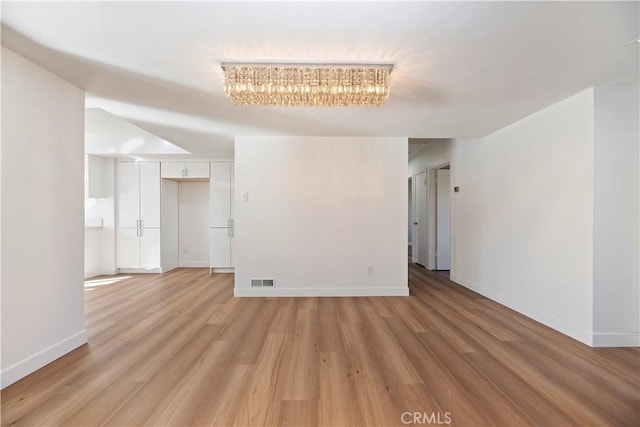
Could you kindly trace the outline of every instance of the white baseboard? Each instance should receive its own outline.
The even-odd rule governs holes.
[[[208,268],[210,267],[210,263],[209,261],[199,262],[185,262],[181,261],[178,266],[182,268]]]
[[[4,388],[34,372],[44,366],[86,343],[87,343],[87,331],[84,329],[43,349],[4,369],[1,374],[1,388]]]
[[[234,288],[234,297],[358,297],[381,296],[409,296],[409,287],[379,288],[276,288],[263,288],[255,287],[253,288]]]
[[[513,297],[495,292],[477,285],[451,271],[450,276],[450,280],[463,286],[488,298],[520,313],[549,327],[581,342],[587,345],[592,346],[593,337],[590,331],[585,331],[570,324],[547,313],[542,312],[529,306]]]
[[[163,269],[161,268],[150,269],[134,268],[119,268],[118,270],[120,274],[156,274],[163,273]]]
[[[210,273],[234,273],[235,269],[232,267],[229,268],[210,268]]]
[[[593,333],[593,347],[640,347],[640,333],[634,332],[636,333]]]

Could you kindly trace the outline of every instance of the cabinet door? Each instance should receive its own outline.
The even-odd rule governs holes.
[[[205,178],[205,179],[210,177],[209,168],[209,162],[185,162],[186,178]]]
[[[134,162],[119,162],[117,172],[118,211],[118,215],[119,227],[124,228],[136,228],[139,217],[139,208],[140,204],[139,193],[139,181],[138,164]]]
[[[142,227],[147,228],[160,228],[160,211],[161,201],[160,196],[161,192],[160,173],[160,162],[139,162],[140,174],[140,218],[142,221]]]
[[[231,166],[229,162],[211,162],[210,197],[211,227],[229,227],[231,216]]]
[[[161,248],[160,229],[158,228],[144,228],[140,230],[140,267],[146,269],[153,269],[161,267],[161,253],[160,246]]]
[[[140,268],[140,240],[138,236],[138,229],[134,228],[121,228],[118,230],[117,259],[119,268]]]
[[[210,246],[211,268],[227,268],[232,267],[231,258],[231,228],[212,228],[210,232]]]
[[[185,166],[185,162],[167,161],[161,161],[161,177],[164,178],[174,179],[179,178],[184,178],[183,171]]]
[[[230,267],[235,267],[234,260],[234,253],[235,247],[234,249],[235,237],[235,228],[231,227],[230,232],[231,237],[229,241],[230,259]]]
[[[230,169],[230,217],[232,220],[231,226],[236,226],[233,222],[235,217],[234,213],[235,199],[235,192],[234,188],[235,184],[234,175],[234,163],[230,163],[229,165]]]

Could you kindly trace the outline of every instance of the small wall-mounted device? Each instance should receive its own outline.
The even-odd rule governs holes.
[[[457,193],[458,193],[460,189],[459,186],[455,186],[454,188],[454,192]]]

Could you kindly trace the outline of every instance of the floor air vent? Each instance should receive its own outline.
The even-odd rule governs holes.
[[[251,279],[251,287],[274,287],[275,282],[274,279]]]

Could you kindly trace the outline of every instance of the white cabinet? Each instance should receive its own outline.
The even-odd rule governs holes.
[[[161,177],[168,179],[207,179],[210,177],[209,168],[209,162],[197,161],[179,162],[181,161],[163,161],[161,165]]]
[[[140,265],[140,248],[139,229],[123,228],[119,228],[117,238],[117,242],[118,268],[138,268]]]
[[[211,227],[228,227],[232,226],[233,214],[234,207],[233,206],[233,162],[211,162],[210,198],[211,204],[210,213],[211,211]]]
[[[140,266],[144,269],[151,269],[160,268],[161,264],[161,234],[159,228],[140,228]]]
[[[234,228],[210,228],[210,262],[211,268],[231,268],[234,266],[233,261],[233,236]]]
[[[135,162],[123,161],[118,163],[117,180],[118,204],[118,240],[117,249],[118,267],[124,269],[143,269],[148,270],[161,268],[160,250],[160,162]]]
[[[210,169],[211,173],[210,186],[210,205],[211,221],[210,246],[211,256],[210,263],[211,268],[233,268],[233,257],[234,215],[234,170],[232,162],[211,162]]]
[[[120,228],[118,231],[118,267],[122,269],[139,269],[152,270],[160,268],[161,261],[160,246],[160,229],[146,228],[133,229],[127,228]]]

